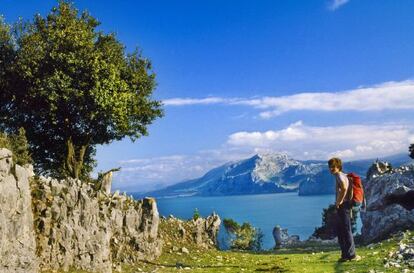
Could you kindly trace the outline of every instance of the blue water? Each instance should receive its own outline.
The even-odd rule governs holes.
[[[222,219],[227,218],[231,218],[240,223],[244,222],[248,222],[262,230],[264,234],[263,243],[263,249],[273,248],[274,244],[272,233],[273,228],[277,225],[288,229],[290,235],[299,235],[301,240],[307,239],[313,232],[315,228],[320,226],[322,222],[322,210],[334,202],[334,195],[300,196],[296,193],[281,193],[277,194],[244,195],[236,196],[206,197],[188,197],[157,199],[158,209],[161,215],[166,216],[171,214],[178,218],[185,219],[191,219],[196,207],[204,218],[215,211]],[[222,227],[219,236],[222,239],[225,233]]]

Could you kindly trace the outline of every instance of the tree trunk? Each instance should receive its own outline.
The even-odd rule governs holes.
[[[85,153],[88,146],[88,144],[77,147],[73,144],[72,138],[70,137],[67,141],[66,143],[67,147],[67,152],[65,166],[65,170],[67,174],[68,175],[73,178],[78,179],[79,179],[83,167],[84,157]]]

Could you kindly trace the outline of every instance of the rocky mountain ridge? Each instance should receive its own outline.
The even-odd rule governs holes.
[[[298,191],[299,195],[334,194],[334,189],[333,180],[328,168],[326,161],[301,161],[290,158],[287,154],[279,153],[256,154],[253,157],[235,162],[230,162],[211,170],[198,179],[194,179],[176,184],[165,188],[147,193],[144,195],[158,197],[195,196],[217,196],[247,194],[276,193]],[[363,179],[368,169],[374,160],[358,160],[360,161],[344,162],[344,172],[357,172]],[[393,163],[398,164],[409,160],[408,156],[399,156],[391,158]]]

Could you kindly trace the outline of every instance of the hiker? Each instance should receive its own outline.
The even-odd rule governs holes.
[[[356,261],[361,259],[361,257],[355,254],[355,247],[354,240],[351,227],[351,212],[353,204],[351,198],[352,192],[348,189],[350,189],[350,183],[348,178],[346,174],[342,172],[342,161],[338,158],[331,158],[328,162],[329,168],[331,173],[335,176],[336,192],[336,197],[335,204],[337,212],[336,222],[336,229],[338,238],[338,242],[340,246],[342,255],[338,262],[352,261]]]

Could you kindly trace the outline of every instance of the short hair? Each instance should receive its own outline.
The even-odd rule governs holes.
[[[342,170],[342,163],[341,159],[337,158],[331,158],[328,162],[329,167],[337,167],[341,172]]]

